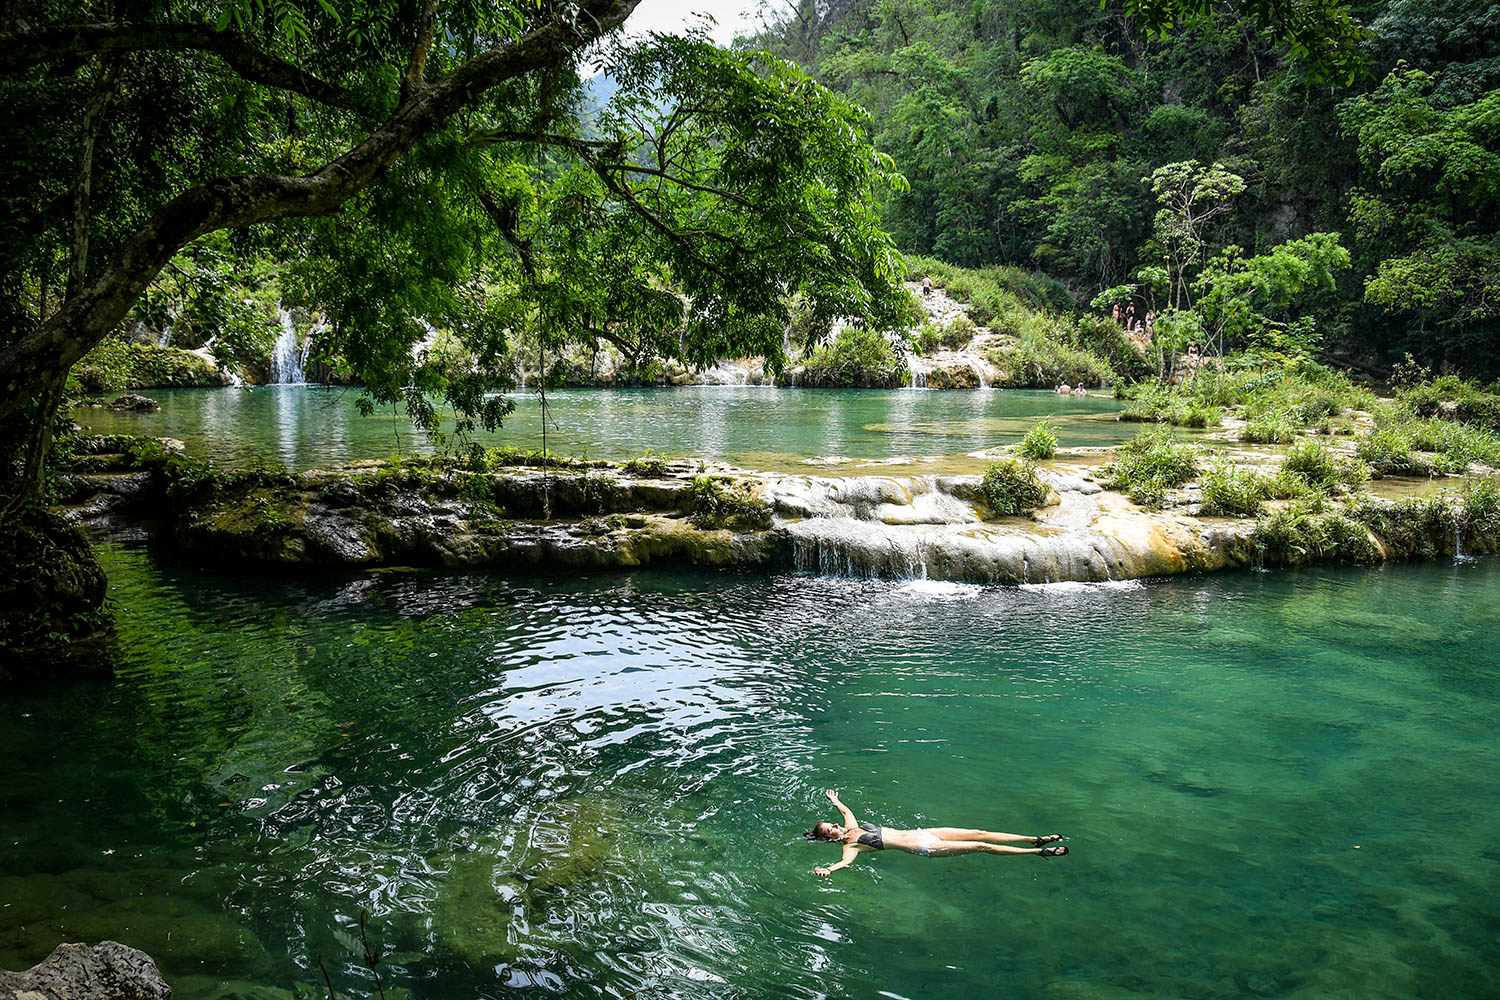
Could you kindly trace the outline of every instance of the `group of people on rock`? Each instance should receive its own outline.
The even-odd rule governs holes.
[[[1113,319],[1131,333],[1149,340],[1153,334],[1156,315],[1155,310],[1146,310],[1142,315],[1138,316],[1135,303],[1130,303],[1123,306],[1116,302],[1112,312]]]

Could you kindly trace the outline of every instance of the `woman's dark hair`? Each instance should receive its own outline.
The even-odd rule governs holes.
[[[808,840],[824,840],[831,839],[821,834],[820,829],[828,825],[825,821],[818,821],[810,830],[804,834],[804,838]]]

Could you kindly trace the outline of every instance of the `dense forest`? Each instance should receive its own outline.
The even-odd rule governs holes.
[[[1080,307],[1121,284],[1159,307],[1171,297],[1172,270],[1186,271],[1187,295],[1211,294],[1215,272],[1259,272],[1232,289],[1235,295],[1298,266],[1326,267],[1337,283],[1334,293],[1312,296],[1297,326],[1279,333],[1316,346],[1327,358],[1384,372],[1408,353],[1429,366],[1491,378],[1500,373],[1500,41],[1500,6],[1474,0],[1382,0],[1352,4],[1351,58],[1333,61],[1257,26],[1250,8],[1215,3],[1171,32],[1158,31],[1133,8],[1084,0],[803,0],[752,44],[770,46],[871,111],[874,145],[892,156],[910,184],[886,203],[884,220],[901,248],[967,266],[1006,264],[1039,270],[1065,281]],[[1185,217],[1161,219],[1172,192],[1195,199]],[[1322,247],[1295,243],[1317,233],[1330,234]],[[1195,160],[1197,170],[1159,172]]]

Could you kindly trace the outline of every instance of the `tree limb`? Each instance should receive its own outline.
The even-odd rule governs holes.
[[[125,242],[106,268],[46,321],[0,353],[0,421],[13,417],[30,401],[31,387],[59,368],[64,372],[110,332],[177,251],[207,233],[290,217],[331,214],[373,183],[399,158],[458,111],[478,101],[494,86],[573,57],[575,52],[624,22],[641,0],[584,0],[578,20],[554,17],[517,38],[469,60],[452,73],[417,92],[359,144],[309,175],[243,175],[215,178],[187,190],[160,207]]]
[[[401,88],[401,101],[407,100],[413,92],[424,85],[426,64],[432,46],[437,0],[427,0],[418,23],[417,36],[403,78]]]
[[[59,26],[0,36],[0,78],[14,78],[33,66],[55,58],[83,57],[99,53],[143,51],[204,51],[218,56],[241,77],[253,83],[297,93],[323,104],[354,111],[357,103],[344,88],[324,81],[297,66],[260,49],[238,32],[218,30],[206,24],[176,23],[163,24],[110,22]]]

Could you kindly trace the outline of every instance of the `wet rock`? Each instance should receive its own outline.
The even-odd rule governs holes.
[[[152,959],[144,953],[113,941],[105,941],[95,946],[72,943],[61,944],[44,960],[25,972],[0,972],[0,1000],[154,1000],[167,1000],[172,992]]]
[[[125,394],[113,400],[109,407],[116,410],[146,413],[154,413],[161,409],[160,403],[153,399],[139,394]]]
[[[107,580],[84,533],[74,524],[55,513],[31,510],[10,517],[0,529],[0,691],[12,684],[51,682],[74,676],[109,673],[108,641],[112,635],[112,624],[103,607]]]

